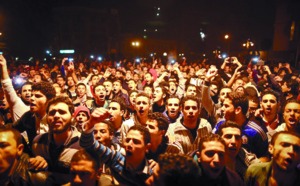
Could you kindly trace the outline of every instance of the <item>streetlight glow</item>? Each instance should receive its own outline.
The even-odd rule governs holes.
[[[225,39],[228,39],[229,37],[229,35],[227,33],[225,36]]]
[[[91,55],[90,58],[93,59],[94,59],[94,55]]]
[[[167,53],[165,52],[164,51],[163,56],[167,56]]]

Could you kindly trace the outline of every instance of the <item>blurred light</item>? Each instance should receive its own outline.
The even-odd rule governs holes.
[[[146,29],[144,29],[144,32],[146,32]]]
[[[102,57],[98,57],[98,61],[101,61],[102,59]]]
[[[257,62],[258,60],[257,56],[256,58],[253,58],[253,61]]]
[[[93,59],[94,59],[94,55],[91,55],[90,58]]]
[[[34,58],[32,57],[30,57],[29,60],[30,61]]]
[[[68,58],[69,61],[73,61],[75,59],[71,58]]]
[[[250,45],[253,46],[254,46],[254,43],[251,42]]]
[[[153,57],[153,54],[151,52],[150,56]]]
[[[246,43],[243,43],[243,47],[247,46],[246,45]]]
[[[226,34],[225,37],[225,39],[228,39],[229,37],[230,36]]]
[[[222,58],[226,58],[227,56],[228,55],[224,54],[223,53]]]
[[[45,53],[50,54],[50,51],[48,50],[45,51],[47,52]]]
[[[200,32],[200,36],[203,40],[205,38],[205,34],[202,32]]]
[[[204,57],[207,55],[203,54]]]
[[[221,51],[218,51],[218,53],[221,53]]]
[[[159,13],[157,13],[157,16],[159,16]]]
[[[138,42],[136,42],[135,45],[138,46],[141,44]]]
[[[140,61],[140,59],[137,58],[136,61],[138,64]]]
[[[3,55],[3,53],[4,52],[0,51],[0,55]]]
[[[16,78],[16,82],[17,84],[21,84],[22,83],[22,79],[20,78]]]
[[[181,57],[184,59],[185,59],[185,57]]]
[[[44,58],[44,62],[45,61],[48,59]]]
[[[145,35],[142,37],[145,39],[147,39],[147,36]]]
[[[174,58],[172,61],[171,59],[171,63],[174,64],[175,62]]]
[[[167,56],[167,53],[165,52],[164,51],[163,56]]]
[[[221,59],[223,57],[220,55],[218,55],[218,58]]]
[[[181,54],[178,55],[181,56]]]
[[[158,7],[157,10],[160,10],[160,7]]]
[[[135,42],[132,42],[132,46],[135,46]]]
[[[73,49],[67,49],[63,50],[60,50],[60,53],[63,54],[71,54],[75,53],[75,50]]]
[[[55,60],[57,58],[54,57],[51,59]]]
[[[157,29],[155,29],[155,32],[157,32]]]
[[[183,56],[184,56],[183,52],[182,55]]]
[[[212,52],[215,53],[215,51]]]
[[[52,54],[48,54],[51,56],[52,56]]]
[[[2,35],[1,31],[0,34],[1,35]]]
[[[17,57],[14,59],[19,60],[19,58]]]
[[[153,54],[156,55],[156,53]]]

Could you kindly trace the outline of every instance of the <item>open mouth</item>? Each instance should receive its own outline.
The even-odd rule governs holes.
[[[233,152],[237,151],[237,148],[232,147],[227,149],[230,151],[235,151]]]
[[[188,118],[194,118],[194,116],[193,115],[189,115]]]
[[[101,95],[98,97],[103,98],[104,98],[104,95]]]
[[[32,107],[37,106],[35,104],[31,103],[30,102],[30,107]]]
[[[128,151],[126,151],[126,156],[128,157],[130,157],[134,154],[132,152]]]
[[[144,113],[144,110],[139,110],[139,113],[142,114]]]
[[[297,121],[296,120],[295,118],[290,118],[289,121],[290,126],[291,125],[295,125]]]
[[[171,114],[175,114],[177,112],[173,111],[170,111]]]
[[[291,158],[286,158],[288,159],[285,159],[286,164],[292,164],[293,162]]]

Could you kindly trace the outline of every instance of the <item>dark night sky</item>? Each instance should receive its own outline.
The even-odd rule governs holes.
[[[181,35],[183,40],[187,42],[191,50],[204,50],[206,45],[204,41],[202,44],[199,33],[201,28],[207,36],[206,42],[214,42],[214,45],[222,45],[222,40],[225,33],[232,34],[232,47],[238,47],[243,40],[250,38],[259,43],[265,39],[273,40],[273,27],[275,16],[275,5],[274,0],[196,0],[153,0],[149,1],[143,0],[108,0],[110,1],[97,0],[0,0],[0,32],[4,33],[1,39],[5,41],[10,49],[15,54],[19,53],[27,57],[31,51],[42,52],[46,48],[49,42],[49,36],[53,8],[60,6],[75,6],[73,5],[87,6],[101,9],[106,8],[116,8],[119,12],[122,33],[133,33],[141,36],[144,28],[153,28],[153,24],[162,24],[163,32],[157,37],[168,39],[179,39],[178,36]],[[161,7],[160,17],[156,16],[157,11],[153,7]]]

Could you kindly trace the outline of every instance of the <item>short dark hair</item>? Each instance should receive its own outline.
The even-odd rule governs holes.
[[[61,78],[65,81],[66,81],[66,78],[63,76],[59,75],[59,77],[58,75],[56,79]]]
[[[228,120],[229,121],[226,121],[219,126],[217,133],[220,137],[221,135],[222,137],[223,133],[222,129],[232,127],[230,128],[235,128],[239,129],[239,130],[242,135],[242,130],[241,128],[236,122]]]
[[[169,125],[169,123],[167,117],[163,114],[159,112],[155,112],[153,113],[149,113],[148,116],[148,120],[155,120],[157,121],[159,130],[165,130],[165,132],[167,132]]]
[[[275,133],[272,138],[271,141],[271,145],[274,145],[276,141],[279,136],[279,135],[284,134],[288,134],[299,138],[300,140],[300,134],[295,132],[289,131],[282,131]]]
[[[93,93],[95,93],[96,88],[100,86],[103,86],[105,89],[106,91],[105,85],[104,87],[103,83],[99,83],[99,82],[94,86],[93,87]]]
[[[181,102],[180,98],[176,95],[170,95],[167,100],[167,104],[168,102],[168,100],[171,99],[178,99],[179,100],[179,106],[181,104],[180,101]]]
[[[114,134],[114,131],[116,130],[114,130],[112,122],[108,120],[104,120],[104,121],[98,123],[103,123],[107,125],[108,126],[109,134]]]
[[[200,101],[196,96],[191,95],[187,96],[186,96],[182,99],[181,104],[183,108],[186,101],[187,102],[189,100],[195,101],[197,104],[198,109],[200,109]]]
[[[59,97],[55,97],[48,102],[46,111],[47,111],[48,114],[49,108],[50,106],[54,104],[60,103],[64,103],[68,105],[69,111],[72,116],[74,112],[74,106],[71,100],[69,100],[71,99],[63,96],[57,96]]]
[[[285,109],[287,105],[287,104],[291,103],[295,103],[300,104],[300,101],[296,99],[291,99],[287,101],[286,101],[285,105],[283,107],[283,113]]]
[[[167,186],[180,186],[184,185],[189,186],[196,186],[200,185],[199,180],[199,168],[198,166],[192,158],[186,155],[168,153],[164,153],[159,156],[158,162],[160,166],[159,175],[159,182]]]
[[[138,93],[136,94],[140,93],[136,90],[130,90],[128,93],[129,98],[130,97],[132,93]]]
[[[146,84],[143,88],[143,90],[146,90],[144,89],[148,87],[151,88],[152,92],[153,90],[153,86],[148,85]]]
[[[51,83],[47,82],[39,82],[32,85],[32,91],[40,91],[41,93],[45,95],[48,101],[56,96],[56,92],[54,87],[53,87]]]
[[[148,94],[144,92],[139,92],[136,96],[136,98],[141,97],[147,97],[149,101],[149,105],[150,103],[150,98]]]
[[[262,98],[266,95],[270,94],[274,96],[276,99],[276,100],[278,104],[280,95],[277,94],[279,93],[277,93],[273,90],[265,89],[267,90],[264,90],[261,94],[261,98]]]
[[[120,97],[116,97],[112,99],[110,103],[116,102],[117,103],[120,105],[120,110],[123,110],[125,112],[126,107],[125,104],[124,99]]]
[[[292,79],[288,79],[286,82],[288,88],[290,88],[292,89],[288,92],[295,95],[298,95],[299,91],[299,84],[297,80]]]
[[[149,144],[151,139],[149,131],[146,127],[142,125],[137,124],[133,126],[129,128],[129,129],[127,133],[128,135],[129,131],[134,130],[139,131],[143,137],[145,145]]]
[[[78,88],[80,86],[84,86],[86,91],[87,87],[86,86],[84,83],[80,82],[81,83],[76,84],[76,88]]]
[[[25,85],[31,85],[32,87],[33,83],[31,82],[27,82],[29,81],[25,82],[26,83],[22,84],[20,91],[21,89],[21,93],[23,88]]]
[[[13,137],[15,140],[18,147],[21,143],[22,145],[22,137],[19,131],[13,128],[0,128],[0,133],[8,132],[12,132],[13,133]]]
[[[93,162],[93,166],[96,172],[97,172],[100,167],[100,157],[96,152],[91,150],[87,150],[83,148],[81,149],[74,154],[71,160],[71,162],[77,162],[81,160],[93,161],[91,162]]]
[[[209,133],[209,134],[205,136],[200,139],[199,148],[200,153],[204,148],[204,145],[202,145],[206,142],[214,141],[222,143],[224,145],[224,149],[226,145],[225,146],[225,142],[223,138],[222,138],[217,134]]]
[[[186,90],[184,91],[187,91],[189,87],[195,87],[197,90],[197,87],[196,86],[192,84],[188,84],[186,87]]]
[[[227,96],[226,98],[230,99],[231,100],[233,105],[234,105],[234,108],[241,107],[242,113],[244,115],[246,115],[248,111],[249,104],[248,101],[247,96],[243,95],[244,94],[234,92],[230,92]]]
[[[258,104],[258,107],[260,102],[258,97],[256,96],[248,96],[248,100]]]

